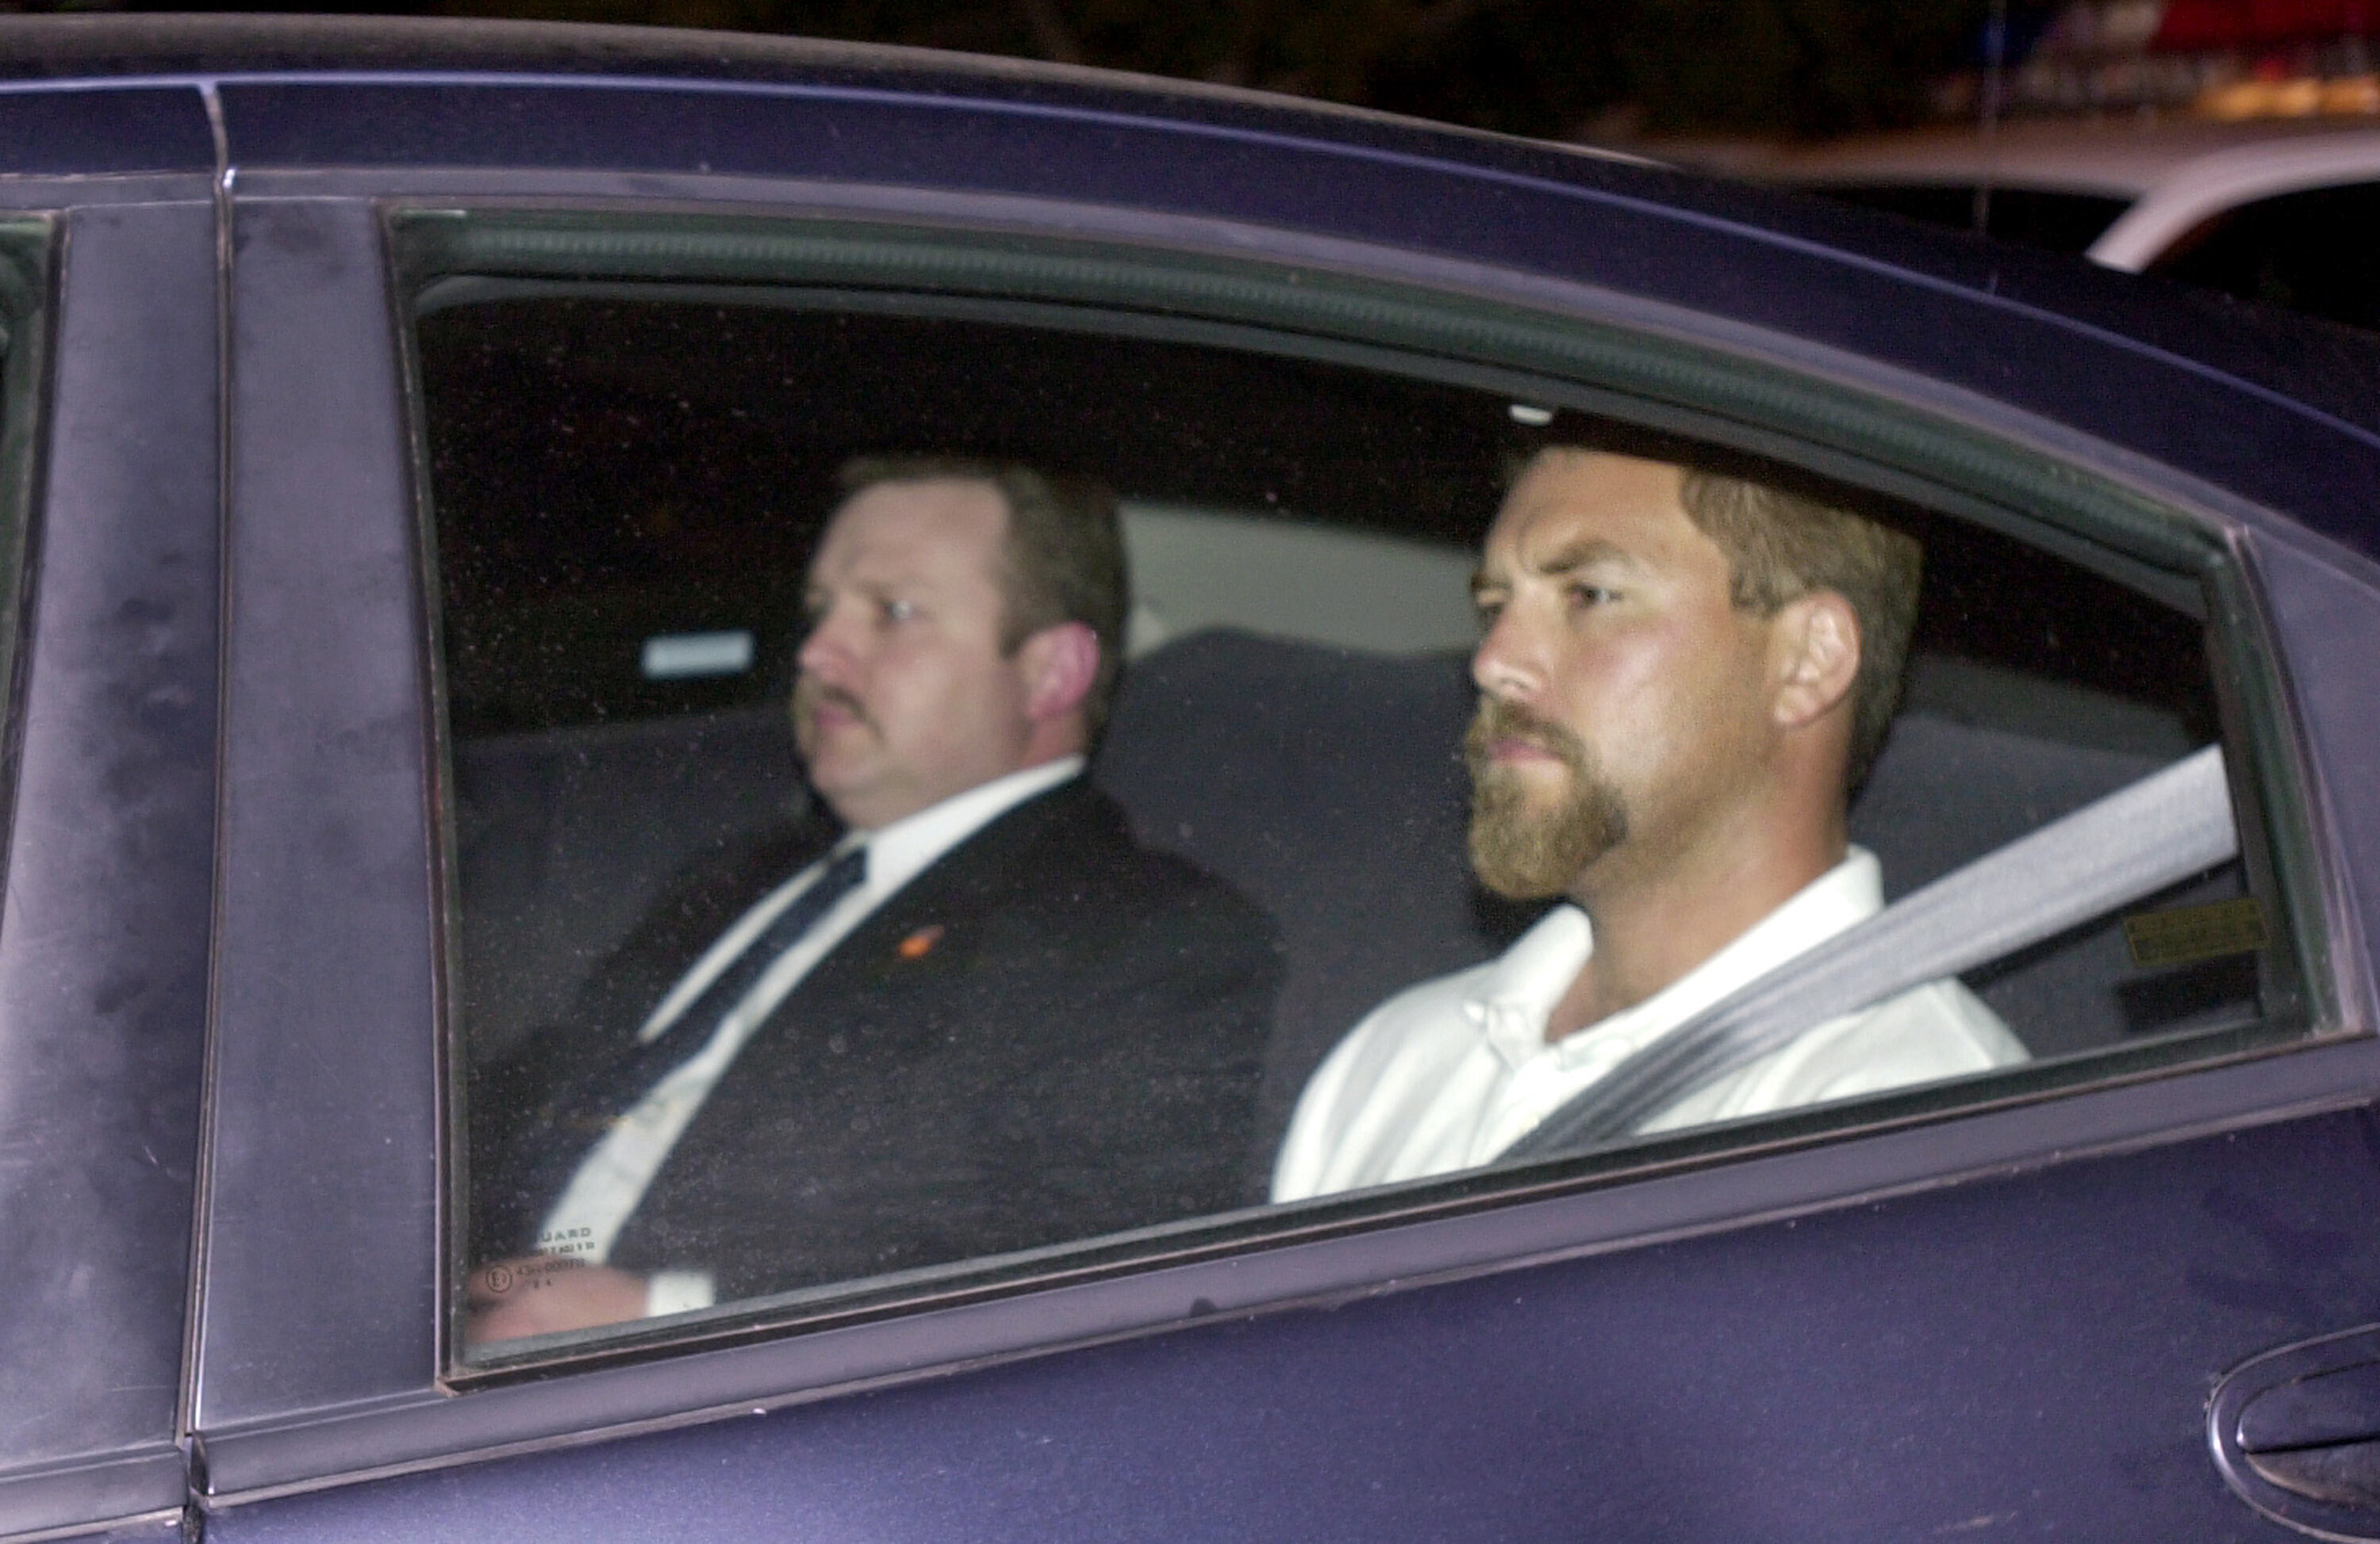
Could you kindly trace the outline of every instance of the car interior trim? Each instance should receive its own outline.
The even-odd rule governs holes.
[[[1868,461],[1928,470],[1930,484],[1971,490],[1962,510],[2065,510],[2086,499],[2092,541],[2166,567],[2197,568],[2214,550],[2202,531],[2159,506],[2058,467],[2010,455],[1988,438],[1757,363],[1575,318],[1553,326],[1543,312],[1328,274],[1282,274],[1269,264],[1069,242],[990,242],[970,232],[796,222],[684,220],[635,214],[397,209],[390,216],[401,277],[431,309],[442,303],[432,281],[448,274],[604,274],[616,279],[756,280],[977,295],[1006,300],[1041,298],[1112,312],[1162,310],[1268,327],[1290,352],[1310,338],[1354,340],[1403,355],[1406,366],[1439,358],[1487,363],[1599,387],[1607,401],[1692,407],[1699,429],[1725,440],[1724,425],[1740,424],[1852,452]],[[2194,584],[2153,590],[2170,603],[2195,608]],[[2025,539],[2040,542],[2044,521],[2018,517]],[[2140,587],[2157,580],[2137,569],[2109,575]]]

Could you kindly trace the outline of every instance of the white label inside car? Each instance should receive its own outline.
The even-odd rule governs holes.
[[[739,630],[654,636],[643,641],[640,668],[645,678],[658,680],[736,675],[751,669],[755,655],[755,638],[750,630]]]

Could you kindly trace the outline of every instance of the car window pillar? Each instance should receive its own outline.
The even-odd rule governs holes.
[[[269,200],[236,205],[231,309],[231,481],[225,705],[223,840],[206,1262],[194,1402],[196,1424],[206,1431],[298,1410],[426,1390],[435,1373],[436,1103],[425,735],[411,514],[377,219],[363,201]]]
[[[6,882],[0,902],[0,1536],[179,1511],[186,1491],[176,1429],[201,1081],[213,823],[218,507],[213,212],[197,200],[83,208],[57,218],[64,263],[48,327],[12,327],[11,348],[50,347],[49,389],[9,370],[10,416],[37,406],[32,510],[6,509],[0,518],[29,521],[18,624]]]

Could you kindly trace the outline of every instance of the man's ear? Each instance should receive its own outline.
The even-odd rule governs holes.
[[[1859,667],[1862,648],[1856,614],[1849,602],[1833,590],[1815,590],[1785,604],[1772,620],[1772,659],[1775,665],[1772,713],[1779,727],[1797,728],[1819,720],[1850,696]]]
[[[1016,654],[1027,686],[1026,712],[1035,723],[1047,723],[1078,711],[1097,677],[1100,662],[1100,645],[1093,629],[1079,622],[1065,622],[1044,628],[1025,638]]]

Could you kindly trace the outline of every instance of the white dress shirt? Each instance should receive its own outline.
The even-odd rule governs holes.
[[[1761,976],[1882,910],[1880,869],[1873,855],[1854,846],[1843,860],[1679,980],[1642,1003],[1548,1044],[1544,1034],[1552,1011],[1592,955],[1592,927],[1578,906],[1558,906],[1496,960],[1413,987],[1374,1011],[1339,1044],[1305,1088],[1274,1170],[1272,1198],[1289,1200],[1485,1165],[1635,1052]],[[1819,1023],[1781,1048],[1662,1110],[1639,1129],[1662,1131],[1967,1074],[2025,1060],[2028,1052],[1993,1012],[1953,979],[1924,984],[1871,1008]]]
[[[849,832],[832,851],[762,897],[716,941],[656,1005],[638,1034],[647,1043],[663,1034],[783,911],[820,879],[831,859],[862,844],[868,852],[866,879],[822,914],[722,1016],[701,1049],[661,1081],[589,1152],[540,1227],[540,1248],[594,1264],[602,1263],[675,1144],[746,1043],[820,962],[881,905],[952,848],[1010,808],[1081,773],[1085,759],[1073,755],[988,782],[873,832]],[[709,1272],[667,1270],[650,1279],[649,1315],[710,1306],[714,1293]]]

